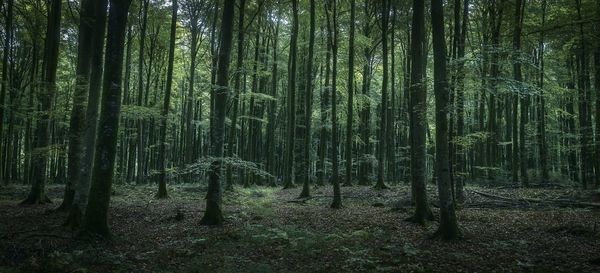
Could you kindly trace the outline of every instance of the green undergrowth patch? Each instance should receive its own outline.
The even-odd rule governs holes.
[[[252,214],[258,220],[265,218],[274,216],[274,201],[277,188],[263,187],[240,188],[235,189],[234,191],[226,192],[224,195],[224,204],[231,207],[235,208],[236,211],[245,214]]]

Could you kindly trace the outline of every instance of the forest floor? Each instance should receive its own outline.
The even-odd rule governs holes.
[[[116,185],[111,202],[110,223],[113,239],[92,241],[77,239],[72,232],[61,226],[66,214],[53,211],[57,204],[37,206],[19,206],[18,201],[26,196],[28,188],[21,186],[0,187],[0,272],[297,272],[600,272],[600,209],[565,203],[564,199],[600,203],[600,192],[582,191],[563,186],[528,189],[473,186],[467,188],[467,201],[457,212],[464,239],[453,243],[429,238],[438,225],[435,221],[423,226],[404,221],[412,212],[409,186],[402,185],[379,191],[366,187],[343,187],[343,209],[330,210],[331,190],[323,187],[313,190],[313,199],[297,200],[300,188],[285,190],[264,187],[240,188],[224,195],[224,214],[226,222],[222,227],[209,227],[198,225],[203,212],[205,187],[193,185],[171,185],[169,200],[154,200],[155,187]],[[50,186],[48,190],[50,198],[58,204],[63,187]],[[430,186],[430,198],[437,218],[435,187]],[[510,199],[485,196],[479,193],[487,193]],[[555,203],[539,202],[534,200],[560,200]]]

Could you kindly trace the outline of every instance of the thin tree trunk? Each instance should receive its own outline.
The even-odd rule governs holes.
[[[332,51],[333,60],[332,63],[332,76],[331,99],[331,108],[332,144],[332,173],[331,180],[333,188],[333,200],[330,207],[336,209],[341,208],[342,204],[340,184],[338,171],[339,167],[338,156],[338,143],[337,116],[337,61],[338,57],[337,54],[338,46],[337,13],[337,0],[332,0],[326,4],[326,8],[328,24],[328,38]],[[330,15],[329,7],[332,9],[332,14]]]
[[[4,179],[4,164],[5,166],[4,158],[1,156],[4,154],[3,139],[4,114],[5,110],[5,101],[6,93],[8,89],[8,78],[9,74],[8,67],[9,57],[11,45],[13,28],[12,24],[13,20],[13,0],[7,0],[6,7],[6,13],[4,39],[3,53],[2,68],[2,80],[0,94],[0,184],[2,184],[2,179]],[[7,178],[3,183],[7,185],[9,182]]]
[[[351,11],[350,20],[349,44],[348,49],[348,71],[347,90],[348,94],[347,111],[346,138],[346,165],[344,186],[352,186],[352,150],[353,136],[352,132],[354,113],[353,115],[354,85],[354,61],[355,57],[354,52],[355,48],[354,44],[355,28],[355,0],[351,0],[350,7]]]
[[[159,163],[160,167],[158,191],[156,197],[160,199],[168,198],[168,194],[166,185],[167,175],[167,141],[166,137],[167,133],[168,117],[170,105],[170,100],[172,85],[174,60],[176,36],[177,18],[177,0],[173,0],[172,4],[171,27],[170,31],[169,50],[166,86],[165,90],[160,129],[161,131],[159,149]]]
[[[297,49],[298,23],[298,0],[292,0],[292,14],[293,12],[292,28],[289,57],[288,80],[288,127],[286,141],[286,153],[284,177],[284,188],[290,188],[294,187],[293,175],[294,169],[295,129],[296,120],[295,116],[296,86]]]
[[[300,197],[310,197],[310,189],[309,185],[310,181],[310,168],[311,132],[312,107],[313,87],[313,61],[315,37],[315,0],[310,0],[310,16],[309,39],[309,46],[308,57],[305,76],[306,85],[305,100],[305,113],[306,131],[304,147],[304,155],[305,167],[303,180],[303,188]],[[353,34],[353,25],[352,23],[351,32],[351,37]],[[354,14],[354,8],[352,8],[352,14]],[[352,36],[351,43],[354,38]]]
[[[379,143],[378,152],[378,166],[377,181],[375,187],[377,189],[386,189],[385,180],[385,158],[387,148],[386,144],[386,140],[388,137],[386,129],[387,123],[387,109],[388,67],[388,44],[387,40],[388,32],[389,0],[383,0],[382,4],[382,14],[381,24],[382,34],[382,46],[383,72],[382,81],[380,113]]]

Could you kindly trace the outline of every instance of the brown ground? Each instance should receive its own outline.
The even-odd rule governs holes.
[[[476,188],[477,191],[514,198],[521,201],[509,202],[470,193],[466,205],[457,212],[465,239],[457,242],[445,242],[429,238],[437,226],[435,222],[423,227],[403,221],[412,214],[406,186],[398,186],[390,190],[376,191],[366,187],[342,188],[344,195],[344,208],[340,210],[329,209],[331,190],[324,188],[313,190],[314,199],[302,201],[295,199],[301,189],[284,190],[264,188],[242,189],[226,194],[224,203],[226,223],[223,227],[209,228],[198,224],[202,214],[204,188],[188,185],[171,187],[171,200],[159,201],[153,199],[154,187],[117,187],[111,203],[110,221],[113,234],[112,240],[87,241],[73,238],[72,233],[61,226],[65,214],[52,211],[58,204],[39,206],[18,206],[18,201],[25,197],[28,189],[24,187],[0,188],[0,272],[337,272],[600,272],[600,210],[583,208],[559,208],[551,204],[526,202],[519,198],[526,197],[548,200],[568,198],[597,203],[598,192],[582,192],[563,187],[546,189]],[[52,186],[49,190],[50,197],[59,203],[62,187]]]

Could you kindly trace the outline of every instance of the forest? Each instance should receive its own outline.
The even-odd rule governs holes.
[[[4,0],[0,1],[0,272],[159,272],[600,272],[600,0]]]

